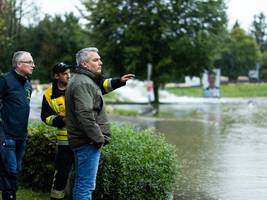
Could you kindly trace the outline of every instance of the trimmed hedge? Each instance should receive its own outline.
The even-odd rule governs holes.
[[[153,130],[142,130],[128,126],[122,126],[117,124],[112,126],[112,141],[103,151],[100,165],[98,173],[96,191],[94,194],[94,199],[113,200],[160,200],[166,199],[168,193],[174,191],[176,183],[176,179],[178,168],[175,147],[166,143],[163,137],[158,134],[153,133]]]
[[[38,122],[34,123],[30,123],[28,130],[28,138],[26,150],[24,159],[22,165],[21,182],[35,189],[39,189],[43,191],[50,191],[52,183],[54,172],[54,162],[56,147],[55,140],[56,142],[56,129],[52,127],[46,125],[43,123]]]
[[[169,144],[165,141],[164,137],[152,130],[143,130],[135,128],[131,126],[112,124],[112,142],[102,150],[102,152],[97,179],[97,185],[93,199],[102,200],[123,200],[127,199],[132,200],[162,200],[167,198],[168,193],[174,191],[176,183],[176,179],[178,171],[177,159],[174,145]],[[26,155],[24,161],[22,176],[22,180],[32,187],[36,187],[46,191],[50,190],[54,169],[53,164],[55,148],[55,134],[54,129],[39,123],[30,126],[29,142],[27,148]]]

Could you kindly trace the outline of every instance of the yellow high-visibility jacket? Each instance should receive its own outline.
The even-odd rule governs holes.
[[[42,103],[41,113],[41,117],[42,121],[48,125],[52,126],[57,128],[57,144],[60,145],[69,145],[68,140],[65,121],[64,116],[65,118],[65,89],[64,91],[60,91],[57,86],[57,82],[53,80],[53,82],[44,92]],[[99,86],[101,90],[102,94],[106,94],[126,84],[125,82],[121,82],[119,78],[105,79],[104,78],[99,82]]]

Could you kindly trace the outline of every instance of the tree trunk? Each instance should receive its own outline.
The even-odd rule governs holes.
[[[154,92],[154,96],[155,98],[153,102],[152,101],[152,105],[155,110],[154,114],[155,116],[158,115],[159,109],[159,84],[157,80],[153,80]]]

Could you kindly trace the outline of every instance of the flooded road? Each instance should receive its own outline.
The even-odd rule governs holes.
[[[182,101],[175,104],[165,105],[160,105],[160,114],[164,118],[156,119],[142,117],[133,119],[128,117],[111,117],[112,121],[127,122],[143,127],[153,127],[165,135],[167,141],[177,147],[177,154],[180,167],[180,173],[177,187],[174,197],[177,200],[267,200],[267,99],[257,98],[259,99],[235,99],[205,100],[202,99]],[[144,106],[136,105],[118,105],[115,107],[139,110],[145,109]],[[33,107],[34,111],[30,111],[32,120],[39,114],[37,104],[33,101]]]
[[[162,105],[160,108],[161,115],[171,116],[171,119],[157,120],[149,123],[142,119],[141,125],[145,126],[149,124],[154,127],[165,135],[168,142],[174,144],[177,148],[178,159],[181,169],[178,184],[175,193],[175,199],[180,200],[263,200],[267,199],[267,112],[267,99],[261,99],[247,100],[239,99],[241,100],[228,101],[214,100],[210,102],[200,102],[181,103],[170,105]]]

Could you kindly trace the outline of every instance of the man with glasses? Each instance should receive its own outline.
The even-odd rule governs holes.
[[[1,76],[0,77],[0,167],[0,189],[2,192],[2,200],[16,200],[17,181],[18,175],[21,170],[21,163],[24,155],[27,136],[27,130],[30,107],[30,102],[32,90],[31,84],[28,76],[31,75],[35,67],[31,53],[24,51],[16,51],[13,56],[12,63],[13,69],[9,72]]]

